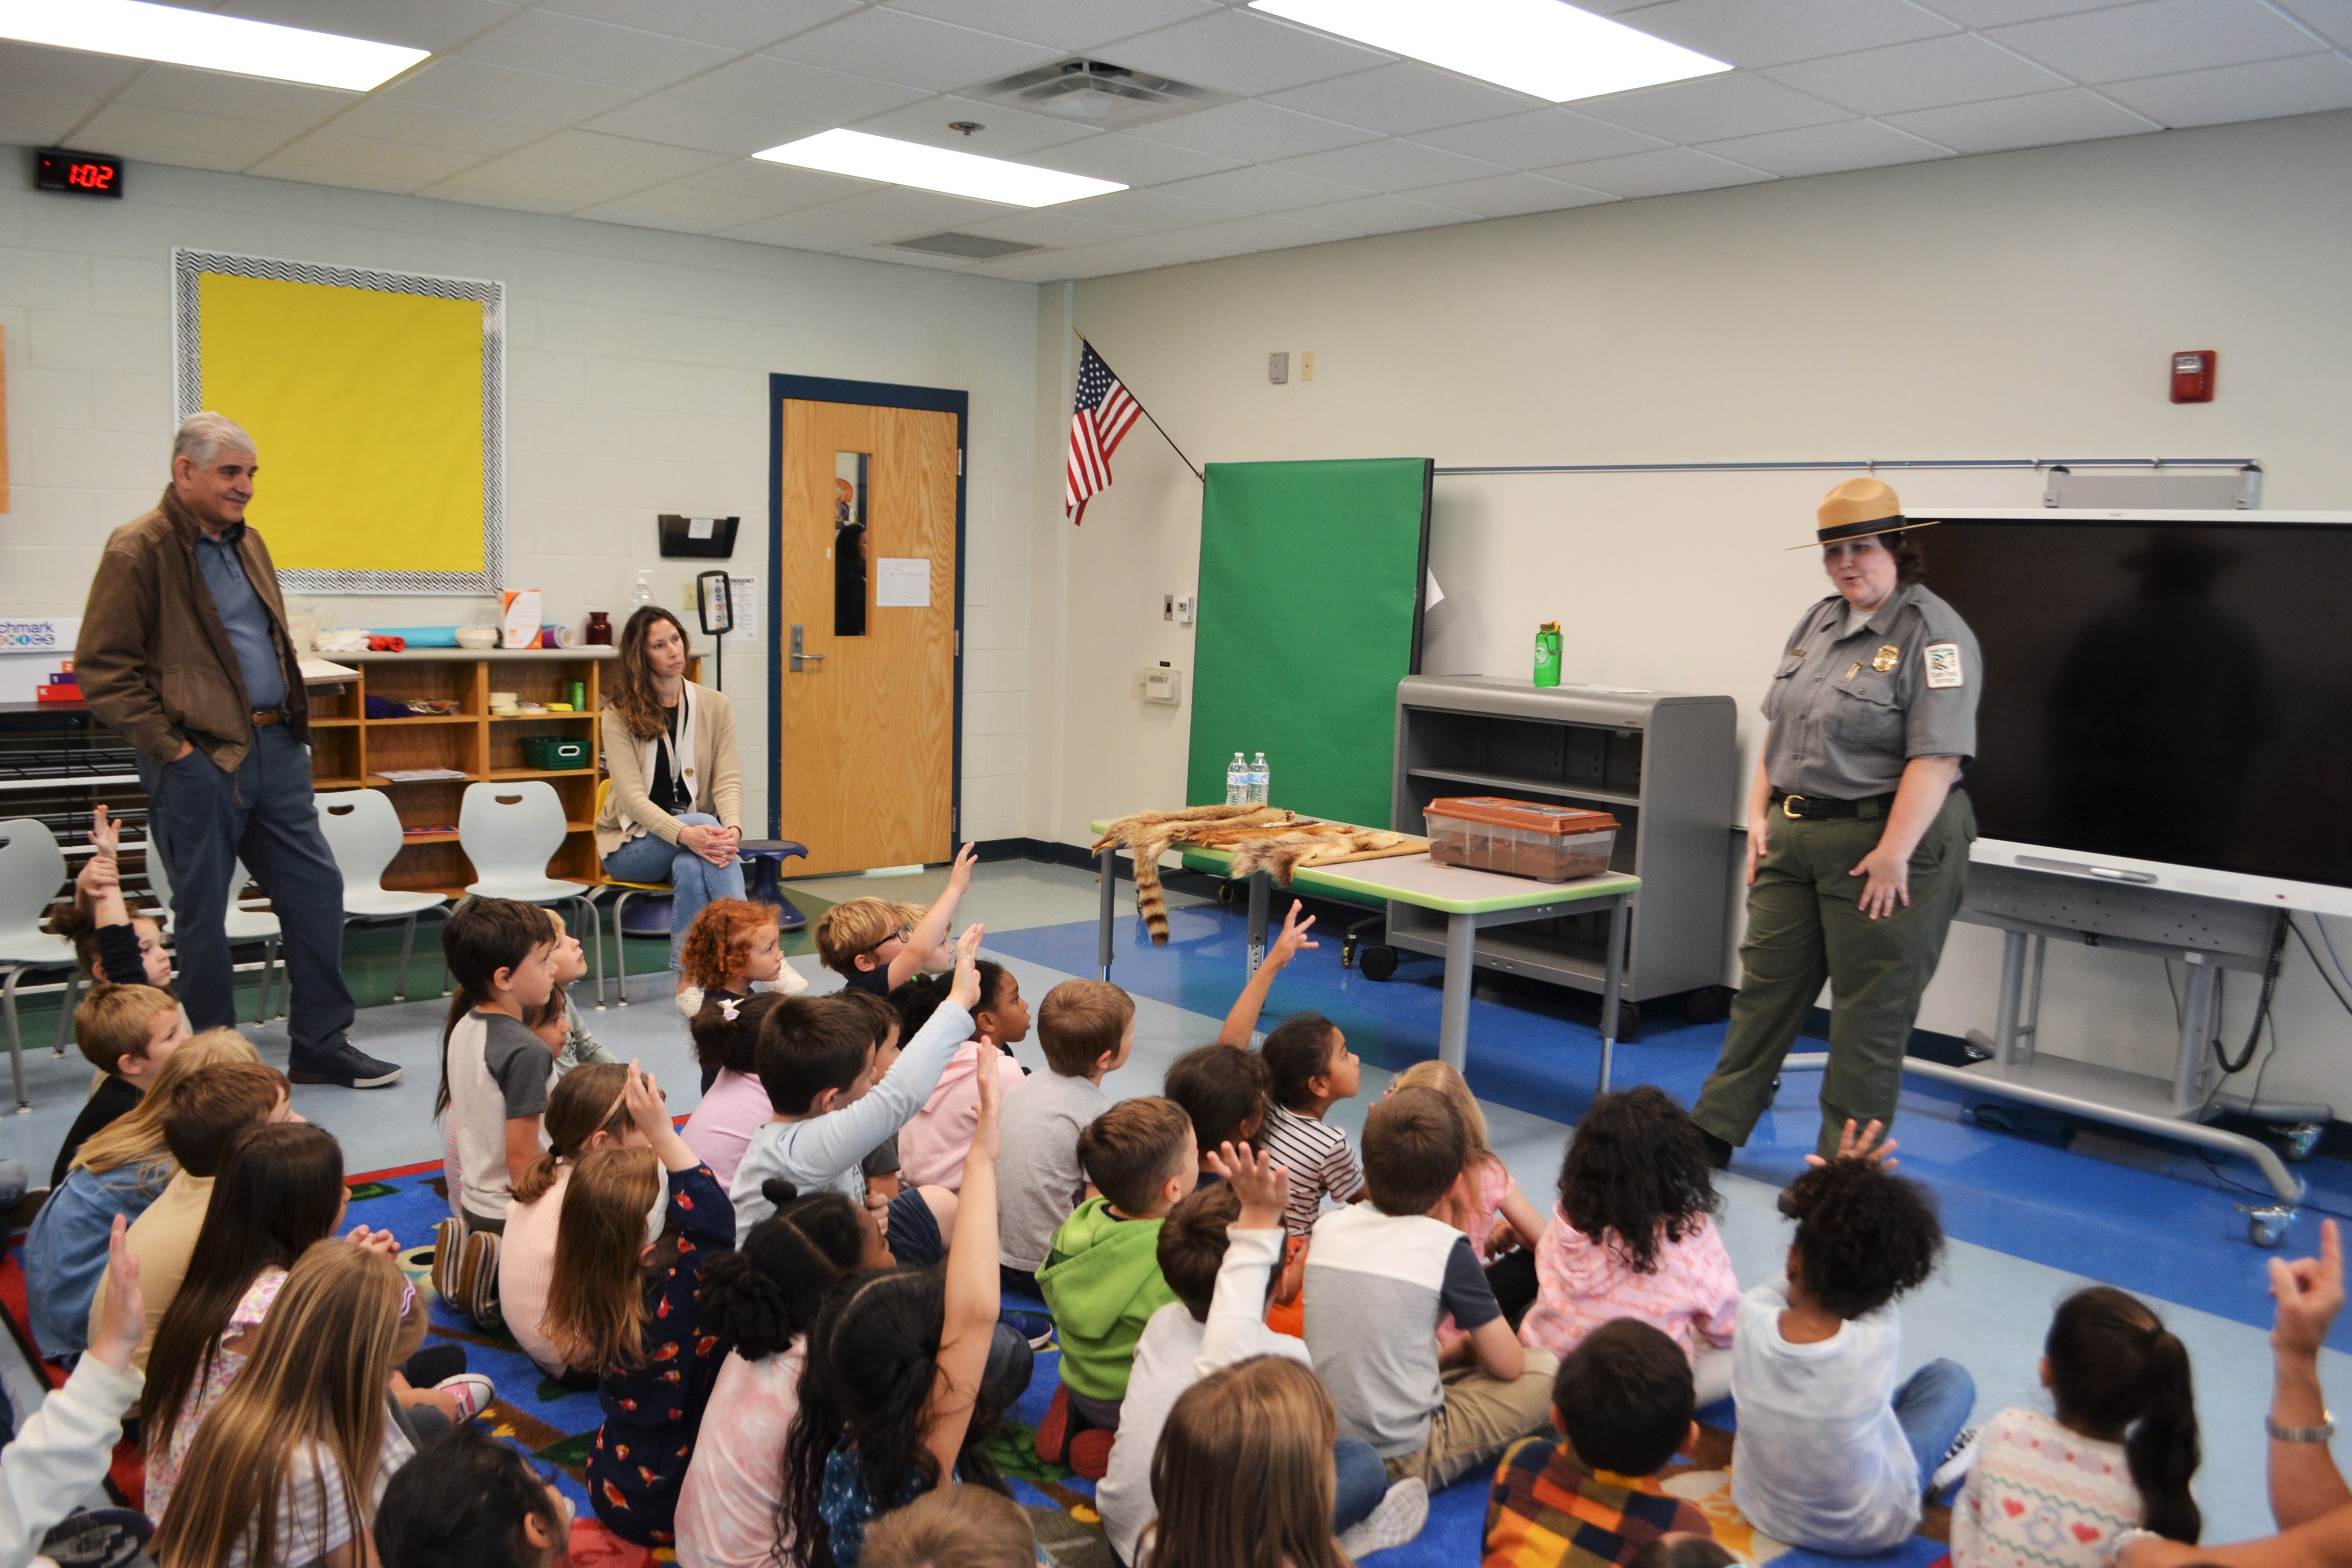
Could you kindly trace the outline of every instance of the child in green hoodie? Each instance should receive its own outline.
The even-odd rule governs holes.
[[[1163,1279],[1156,1254],[1163,1219],[1198,1181],[1198,1157],[1191,1118],[1171,1099],[1146,1097],[1121,1101],[1097,1118],[1079,1136],[1078,1155],[1089,1181],[1100,1195],[1087,1200],[1056,1230],[1037,1282],[1053,1317],[1061,1351],[1061,1379],[1035,1439],[1036,1452],[1049,1463],[1067,1462],[1081,1477],[1099,1480],[1106,1472],[1138,1341],[1154,1311],[1177,1299]]]

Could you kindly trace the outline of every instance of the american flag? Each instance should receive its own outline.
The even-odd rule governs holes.
[[[1143,411],[1090,343],[1085,343],[1077,377],[1066,477],[1066,510],[1075,523],[1082,523],[1085,506],[1091,496],[1113,483],[1108,461],[1123,437]]]

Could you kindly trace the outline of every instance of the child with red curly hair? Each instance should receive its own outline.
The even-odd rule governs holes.
[[[713,900],[698,912],[682,942],[679,963],[688,989],[681,993],[681,1008],[692,1018],[708,1004],[748,998],[755,983],[788,996],[806,990],[806,981],[782,959],[777,910],[762,902],[739,899]],[[714,1065],[703,1064],[701,1089],[708,1093],[718,1072]],[[697,1000],[691,1010],[682,1008],[687,996]]]

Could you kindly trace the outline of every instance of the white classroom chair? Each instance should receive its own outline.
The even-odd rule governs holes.
[[[0,992],[4,995],[14,1088],[19,1114],[29,1110],[24,1073],[16,997],[18,983],[25,973],[62,968],[68,973],[68,993],[61,1004],[57,1048],[62,1054],[79,988],[79,971],[71,942],[39,929],[67,879],[64,857],[49,829],[37,819],[22,818],[0,821],[0,968],[6,974]]]
[[[570,826],[561,797],[544,779],[469,784],[462,795],[458,826],[460,846],[478,878],[465,889],[469,896],[503,898],[541,905],[572,903],[584,911],[590,927],[588,944],[594,956],[597,1005],[604,1005],[604,987],[601,942],[601,912],[593,900],[592,885],[550,877],[546,868],[563,847]]]
[[[342,876],[344,923],[400,919],[404,923],[403,947],[393,1001],[404,1001],[418,914],[445,906],[444,896],[422,891],[385,889],[381,877],[404,845],[403,826],[390,797],[373,788],[320,794],[315,796],[321,831]]]
[[[242,908],[240,902],[254,880],[240,860],[233,860],[228,899],[224,917],[224,933],[230,943],[258,941],[264,943],[264,965],[254,1022],[257,1027],[268,1020],[278,973],[278,950],[282,933],[281,922],[274,913]],[[145,847],[145,868],[150,888],[165,910],[172,912],[171,929],[176,941],[181,926],[176,915],[175,902],[163,853],[151,830]]]

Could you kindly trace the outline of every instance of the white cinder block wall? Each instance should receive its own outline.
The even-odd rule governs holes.
[[[656,597],[693,621],[683,584],[701,563],[659,560],[653,519],[663,511],[743,517],[733,570],[767,577],[768,375],[776,372],[967,390],[971,395],[967,479],[964,837],[999,838],[1025,832],[1024,732],[1036,375],[1035,286],[561,217],[141,164],[122,202],[93,202],[13,186],[0,191],[0,327],[5,327],[12,509],[0,516],[0,616],[79,615],[101,542],[112,528],[152,506],[167,475],[172,415],[169,257],[174,246],[504,281],[509,288],[509,553],[513,585],[544,589],[550,621],[579,623],[591,607],[624,611],[637,568],[654,567]],[[729,645],[725,685],[741,710],[747,823],[765,833],[768,790],[765,658]],[[451,624],[485,602],[467,598],[370,599],[321,596],[343,626]]]

